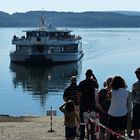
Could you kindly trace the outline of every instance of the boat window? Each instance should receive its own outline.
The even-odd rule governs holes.
[[[39,37],[39,33],[37,31],[36,36]]]
[[[41,38],[39,37],[37,37],[37,41],[41,41]]]
[[[32,32],[27,32],[26,36],[27,38],[31,38],[32,36]]]
[[[26,53],[24,54],[28,53],[29,45],[28,47],[23,45],[24,46],[20,46],[20,48],[18,45],[18,52],[22,53]]]
[[[35,37],[36,37],[36,32],[32,32],[32,36]]]
[[[50,47],[51,53],[54,52],[52,53],[57,53],[62,51],[62,46],[52,46]]]
[[[43,52],[45,50],[45,46],[43,45],[38,45],[37,48],[38,53],[39,52]]]
[[[48,35],[48,33],[46,31],[45,34],[46,38]]]
[[[63,48],[63,52],[78,52],[78,44],[73,44],[69,45],[64,45]]]

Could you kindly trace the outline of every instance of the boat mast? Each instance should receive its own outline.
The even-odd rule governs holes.
[[[45,31],[46,29],[46,25],[45,16],[43,14],[40,18],[40,23],[39,30],[41,31]]]

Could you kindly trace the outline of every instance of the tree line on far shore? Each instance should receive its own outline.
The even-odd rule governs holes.
[[[122,11],[116,12],[95,12],[91,11],[87,12],[64,12],[46,11],[28,11],[30,12],[22,13],[17,13],[9,14],[4,12],[0,12],[0,27],[38,27],[39,25],[40,16],[43,15],[44,15],[46,19],[46,23],[50,23],[58,27],[76,27],[95,28],[121,28],[136,27],[140,27],[140,12],[136,12],[136,14],[135,14],[131,12],[120,12]]]

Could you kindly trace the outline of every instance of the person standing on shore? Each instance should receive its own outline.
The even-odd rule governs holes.
[[[64,101],[67,102],[68,100],[72,100],[74,102],[76,109],[76,110],[79,114],[79,104],[78,93],[78,89],[77,80],[76,76],[72,76],[71,78],[71,82],[69,86],[65,89],[63,96]]]
[[[79,105],[78,90],[77,80],[76,76],[72,76],[70,80],[71,80],[71,82],[69,86],[65,89],[63,96],[64,101],[67,102],[68,100],[72,100],[74,102],[76,110],[79,116],[80,111],[79,110]],[[79,130],[80,124],[77,124],[77,131],[76,129],[77,133],[77,136],[79,136]]]
[[[66,140],[74,140],[76,136],[77,123],[78,125],[80,122],[79,114],[77,112],[75,108],[75,105],[73,101],[71,100],[69,100],[59,108],[64,114],[64,118],[65,132],[65,136]]]
[[[133,108],[133,114],[132,125],[134,129],[134,138],[135,140],[139,140],[140,138],[140,131],[139,133],[140,125],[140,120],[139,122],[140,114],[140,67],[136,69],[135,73],[138,80],[138,81],[133,84],[132,89],[132,94]]]
[[[99,91],[96,97],[96,100],[97,106],[99,110],[99,120],[101,124],[107,127],[108,123],[108,118],[109,120],[108,114],[109,113],[107,113],[110,106],[110,100],[109,96],[110,92],[110,84],[112,80],[112,77],[108,77],[105,81],[103,85],[104,85],[104,88]],[[100,127],[100,140],[104,140],[105,130],[104,128]]]
[[[80,122],[83,123],[84,123],[84,115],[83,117],[84,112],[90,111],[94,111],[94,113],[96,109],[95,100],[95,91],[96,87],[98,89],[99,86],[96,78],[93,73],[91,69],[88,69],[85,74],[86,75],[86,79],[80,82],[79,84],[78,91],[80,102]],[[85,134],[85,126],[81,124],[80,127],[80,140],[84,140]]]
[[[117,132],[121,134],[121,135],[125,135],[125,130],[127,126],[127,117],[128,109],[127,111],[128,98],[129,92],[130,91],[126,90],[126,84],[124,79],[120,76],[117,76],[113,77],[111,84],[111,90],[110,94],[111,98],[111,104],[109,108],[108,115],[109,113],[109,117],[108,128],[114,131],[115,132]],[[105,138],[105,140],[109,140],[112,133],[109,131],[107,131]]]

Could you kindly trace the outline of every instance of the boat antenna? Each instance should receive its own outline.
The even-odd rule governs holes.
[[[40,19],[40,23],[39,30],[43,31],[46,30],[46,23],[44,14],[42,15],[41,15]]]

